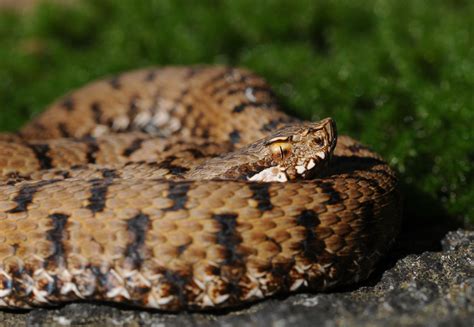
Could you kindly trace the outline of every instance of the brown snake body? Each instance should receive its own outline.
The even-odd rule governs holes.
[[[367,278],[378,259],[387,251],[397,232],[400,220],[397,180],[394,173],[379,156],[348,136],[339,136],[335,149],[335,129],[331,120],[314,123],[303,123],[282,113],[271,90],[261,78],[245,70],[223,67],[172,67],[135,71],[90,84],[60,99],[17,134],[2,134],[0,140],[0,306],[26,308],[80,300],[116,302],[165,310],[200,309],[236,306],[276,294],[306,289],[320,291]]]

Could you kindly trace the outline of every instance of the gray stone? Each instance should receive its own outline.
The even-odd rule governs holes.
[[[144,325],[165,326],[192,326],[196,325],[209,326],[219,325],[228,326],[373,326],[474,326],[474,232],[462,230],[449,232],[442,241],[442,252],[425,252],[419,255],[408,255],[393,263],[389,260],[381,265],[384,271],[376,272],[370,280],[348,289],[342,289],[328,293],[316,294],[299,294],[280,299],[272,299],[260,302],[240,310],[210,314],[190,313],[170,314],[121,308],[114,306],[80,303],[70,304],[57,309],[38,309],[25,312],[0,311],[0,321],[3,326],[40,325],[62,326],[66,325],[121,326],[140,326]]]

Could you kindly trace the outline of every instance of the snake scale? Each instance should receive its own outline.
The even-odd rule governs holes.
[[[152,68],[129,72],[91,83],[62,97],[17,133],[0,135],[0,307],[23,308],[50,306],[73,301],[103,301],[171,311],[187,309],[196,310],[238,306],[273,295],[305,290],[320,291],[360,281],[368,277],[377,261],[390,247],[401,223],[397,177],[381,157],[350,137],[337,135],[334,121],[329,118],[313,123],[300,121],[283,113],[271,89],[262,78],[245,69],[216,66]]]

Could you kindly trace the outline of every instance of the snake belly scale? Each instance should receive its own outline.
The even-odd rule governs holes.
[[[350,137],[336,135],[334,122],[330,119],[313,123],[300,121],[283,113],[270,87],[262,78],[244,69],[221,67],[170,67],[133,71],[91,83],[62,97],[16,134],[0,134],[0,307],[27,308],[81,300],[115,302],[163,310],[206,309],[237,306],[273,295],[304,290],[320,291],[366,279],[378,260],[389,248],[400,226],[400,207],[396,175],[380,156]]]

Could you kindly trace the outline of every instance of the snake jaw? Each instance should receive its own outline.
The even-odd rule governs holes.
[[[268,182],[286,182],[288,181],[288,177],[286,173],[284,168],[279,166],[274,166],[265,169],[254,175],[248,178],[249,181]]]

